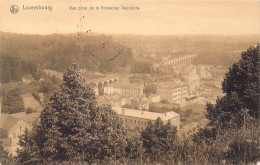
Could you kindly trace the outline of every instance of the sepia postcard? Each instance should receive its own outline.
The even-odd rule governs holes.
[[[230,165],[239,164],[260,165],[260,157],[259,83],[260,77],[260,0],[255,0],[0,0],[0,165],[59,165],[89,165],[111,165],[199,165],[217,164]]]

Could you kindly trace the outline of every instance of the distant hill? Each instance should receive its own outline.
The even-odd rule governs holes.
[[[103,35],[85,35],[79,38],[77,34],[60,35],[62,34],[42,35],[30,35],[9,33],[1,32],[1,55],[6,55],[28,61],[32,61],[36,65],[42,69],[49,69],[59,71],[63,71],[73,63],[78,63],[81,67],[85,68],[90,71],[97,71],[105,73],[108,72],[118,72],[125,70],[121,68],[125,68],[130,65],[133,59],[132,53],[131,49],[128,48],[113,41],[111,37]]]
[[[205,64],[222,65],[229,66],[233,63],[237,61],[240,57],[242,51],[247,49],[250,45],[255,45],[260,42],[260,35],[233,35],[235,36],[227,35],[187,35],[165,36],[153,36],[133,35],[124,35],[112,35],[115,41],[127,46],[131,48],[134,52],[137,51],[141,54],[153,54],[160,57],[165,56],[175,56],[192,53],[198,54],[197,64]]]

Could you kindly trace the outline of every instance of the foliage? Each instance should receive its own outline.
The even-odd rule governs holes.
[[[176,127],[171,125],[170,122],[163,124],[162,120],[159,117],[155,122],[154,124],[150,122],[149,121],[148,125],[145,130],[141,133],[141,137],[143,142],[143,146],[145,150],[144,154],[145,154],[146,159],[147,158],[152,162],[163,162],[165,163],[170,162],[173,160],[175,148],[175,145],[177,141],[177,129]]]
[[[227,94],[223,97],[216,100],[216,105],[208,104],[207,107],[208,114],[207,117],[210,121],[209,125],[217,129],[229,128],[233,126],[241,127],[243,124],[243,110],[247,109],[249,114],[255,118],[258,118],[259,112],[259,66],[258,62],[259,54],[259,49],[260,45],[254,48],[250,47],[247,51],[242,53],[242,57],[238,63],[233,64],[226,76],[222,84],[223,92]],[[235,123],[232,126],[231,123]]]
[[[130,160],[136,160],[134,161],[138,162],[142,161],[144,152],[143,143],[141,139],[140,138],[140,137],[133,136],[126,138],[127,142],[127,145],[125,151],[126,149],[126,158]]]
[[[30,107],[29,107],[25,110],[26,114],[34,113],[33,112],[35,111]]]
[[[208,145],[210,155],[209,160],[212,162],[223,163],[221,160],[229,164],[246,164],[254,162],[260,157],[260,151],[257,145],[260,124],[258,120],[259,114],[259,64],[258,60],[259,56],[259,45],[256,47],[250,47],[247,51],[242,53],[242,57],[238,63],[233,64],[226,76],[222,84],[223,91],[226,95],[221,98],[218,98],[215,105],[211,104],[207,104],[207,108],[208,114],[205,116],[211,121],[208,123],[209,128],[201,129],[198,133],[193,136],[193,140],[196,144],[205,143]]]
[[[131,67],[131,72],[134,73],[149,74],[151,74],[155,72],[153,67],[151,63],[147,61],[136,61]]]
[[[1,55],[0,62],[0,74],[1,82],[3,83],[7,83],[11,81],[21,81],[23,76],[26,74],[32,74],[33,78],[37,80],[39,80],[39,79],[41,75],[37,69],[37,66],[32,62],[25,59],[24,60],[17,57],[15,57],[7,55]]]
[[[25,35],[5,33],[1,33],[1,55],[9,55],[12,57],[18,57],[23,60],[28,60],[44,69],[49,69],[63,72],[67,68],[74,62],[79,64],[81,68],[84,68],[90,71],[109,72],[121,72],[123,68],[131,65],[133,58],[131,49],[114,42],[112,38],[109,36],[102,35],[98,36],[86,35],[81,35],[80,43],[77,35],[67,35],[55,34],[42,36],[38,35]]]
[[[17,88],[18,89],[15,89],[11,90],[6,93],[4,90],[3,94],[2,111],[4,113],[5,113],[14,114],[12,113],[23,112],[24,110],[24,103],[22,97],[20,96],[21,94],[21,90]]]
[[[33,92],[32,95],[36,101],[37,100],[41,105],[41,100],[39,94],[37,92]]]
[[[86,161],[90,163],[98,162],[115,161],[124,156],[126,143],[125,138],[125,134],[119,121],[116,115],[109,106],[98,107],[95,98],[93,89],[89,86],[84,85],[85,81],[79,74],[79,69],[77,65],[73,64],[64,74],[61,89],[52,95],[49,102],[42,112],[40,117],[41,119],[40,125],[32,134],[23,136],[21,142],[22,150],[19,152],[18,159],[21,163],[33,164],[34,163],[70,161]],[[23,159],[23,155],[27,155],[27,160]],[[31,143],[28,145],[25,143]]]
[[[45,81],[41,81],[41,92],[46,93],[51,93],[53,90],[54,86],[51,80],[47,79],[43,80]]]
[[[250,47],[247,51],[242,53],[242,56],[238,63],[232,64],[234,65],[230,68],[228,73],[227,73],[222,85],[223,92],[226,93],[227,97],[229,97],[233,95],[233,93],[236,93],[238,97],[238,101],[241,103],[241,107],[249,110],[249,114],[254,117],[257,118],[259,117],[259,72],[260,70],[259,65],[260,51],[259,53],[260,45],[259,43],[258,46],[254,47]]]
[[[157,92],[157,86],[154,84],[149,84],[145,87],[144,92],[146,95],[146,96],[150,96],[152,94],[156,94]]]
[[[0,144],[0,164],[5,165],[14,165],[15,164],[15,160],[10,156],[6,150],[5,151],[2,143],[1,141]]]

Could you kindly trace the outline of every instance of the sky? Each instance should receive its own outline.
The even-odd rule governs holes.
[[[260,0],[235,1],[219,0],[155,0],[0,0],[0,31],[9,32],[31,34],[71,33],[91,31],[97,33],[103,33],[149,35],[174,35],[197,34],[213,34],[230,35],[253,34],[260,34]],[[130,7],[132,6],[139,7],[141,10],[132,10],[128,11],[122,10],[111,10],[107,11],[101,10],[81,10],[71,11],[68,6],[80,7],[81,6],[87,7],[106,6],[126,6]],[[52,6],[52,11],[34,10],[24,10],[23,8],[29,6],[36,6],[34,5],[48,6]],[[19,8],[19,12],[15,14],[10,13],[10,6],[17,5]]]

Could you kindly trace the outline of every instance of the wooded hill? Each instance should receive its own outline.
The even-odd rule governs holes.
[[[39,68],[44,69],[51,69],[59,71],[63,71],[73,63],[77,63],[80,64],[81,68],[85,68],[91,71],[99,71],[104,73],[109,72],[121,72],[123,67],[129,66],[133,59],[131,49],[114,42],[112,38],[104,35],[98,35],[94,36],[86,35],[78,36],[77,34],[63,35],[59,34],[43,35],[30,35],[7,33],[1,32],[1,57],[8,56],[12,58],[14,57],[18,60],[25,61],[30,61]]]

